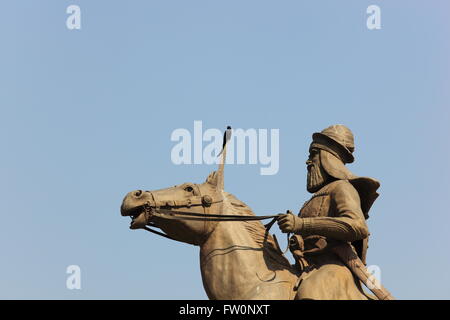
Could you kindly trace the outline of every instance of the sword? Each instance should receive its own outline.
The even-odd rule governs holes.
[[[380,300],[396,300],[387,289],[383,287],[379,281],[369,272],[364,264],[358,256],[351,244],[347,243],[343,243],[332,247],[331,249],[344,263],[359,280],[363,282],[368,289]]]

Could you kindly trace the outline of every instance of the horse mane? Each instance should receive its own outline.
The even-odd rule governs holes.
[[[243,221],[242,223],[245,228],[250,236],[255,241],[257,245],[261,246],[265,252],[271,258],[278,263],[282,264],[283,266],[292,267],[286,257],[281,253],[275,240],[272,235],[268,232],[267,233],[265,228],[261,221],[253,220],[255,221]],[[230,193],[224,192],[224,202],[227,206],[227,214],[255,216],[254,212],[252,211],[250,207]]]

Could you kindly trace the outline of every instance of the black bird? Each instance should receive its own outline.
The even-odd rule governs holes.
[[[222,149],[220,153],[219,152],[218,157],[222,154],[225,148],[225,146],[231,138],[232,130],[231,126],[227,126],[227,128],[225,132],[224,131],[223,144]]]

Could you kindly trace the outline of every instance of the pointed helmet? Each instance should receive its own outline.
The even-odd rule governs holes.
[[[312,135],[313,141],[311,147],[316,147],[327,151],[331,153],[337,157],[342,160],[343,163],[350,163],[354,162],[353,153],[355,149],[354,140],[353,134],[349,128],[343,125],[339,124],[337,125],[333,125],[323,130]]]

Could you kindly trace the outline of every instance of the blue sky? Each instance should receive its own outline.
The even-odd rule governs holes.
[[[280,171],[274,176],[261,176],[257,165],[234,165],[226,167],[226,188],[260,215],[299,209],[309,196],[305,189],[306,172],[304,163],[312,133],[339,122],[349,126],[356,135],[356,162],[349,167],[356,174],[375,177],[381,181],[380,195],[367,221],[372,235],[367,263],[381,266],[383,284],[399,299],[449,299],[450,261],[447,246],[450,242],[448,205],[450,173],[448,140],[450,69],[449,54],[450,8],[447,1],[364,1],[197,1],[105,1],[70,0],[5,1],[0,6],[1,65],[0,88],[0,192],[2,200],[0,298],[115,299],[206,299],[199,274],[198,248],[128,229],[129,221],[118,214],[123,195],[134,189],[158,189],[189,181],[202,183],[214,165],[174,165],[170,158],[172,131],[178,128],[193,130],[194,120],[202,120],[204,128],[263,128],[280,130]],[[78,264],[82,271],[82,290],[66,289],[66,266]],[[371,31],[366,28],[366,8],[373,3],[381,7],[382,29]],[[66,8],[73,3],[81,7],[82,30],[66,29]]]

